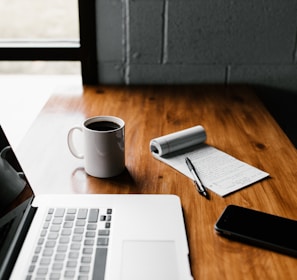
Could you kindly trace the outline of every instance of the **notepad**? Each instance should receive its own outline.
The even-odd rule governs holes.
[[[216,148],[205,143],[207,137],[204,127],[200,125],[186,129],[150,140],[150,151],[155,158],[167,164],[188,177],[193,180],[192,176],[185,162],[185,156],[190,158],[203,184],[206,188],[221,196],[224,196],[248,186],[269,176],[269,174],[234,157]]]

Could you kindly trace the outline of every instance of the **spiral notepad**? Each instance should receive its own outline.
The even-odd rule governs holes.
[[[199,176],[205,187],[221,196],[224,196],[250,185],[270,175],[259,169],[237,159],[232,156],[213,147],[205,143],[207,136],[204,128],[200,125],[189,128],[150,140],[150,150],[155,158],[165,163],[174,168],[178,171],[192,179],[192,175],[189,171],[185,162],[185,157],[189,157],[194,165]]]

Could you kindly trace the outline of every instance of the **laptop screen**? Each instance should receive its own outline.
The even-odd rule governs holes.
[[[19,227],[25,223],[23,217],[26,213],[27,206],[30,206],[31,199],[33,198],[33,192],[11,147],[1,126],[0,127],[0,279],[11,263],[11,256],[17,254],[16,244],[18,243],[15,239],[20,237],[15,235],[20,232]]]

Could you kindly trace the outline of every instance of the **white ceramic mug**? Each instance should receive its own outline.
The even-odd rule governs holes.
[[[71,153],[76,157],[80,159],[84,159],[85,165],[85,170],[89,175],[100,178],[106,178],[118,175],[125,169],[125,122],[120,118],[112,116],[97,116],[85,120],[81,126],[76,126],[70,129],[68,133],[68,146]],[[83,151],[81,154],[75,146],[73,139],[73,133],[77,130],[83,133]]]

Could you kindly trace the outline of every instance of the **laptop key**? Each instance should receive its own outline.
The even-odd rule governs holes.
[[[91,263],[92,259],[91,257],[84,256],[81,258],[81,262],[84,263],[88,264]]]
[[[37,274],[38,275],[46,275],[48,271],[48,268],[44,267],[40,267],[39,269],[38,267]]]
[[[61,271],[63,267],[63,263],[57,262],[53,264],[52,269],[55,271]]]
[[[87,275],[86,276],[82,275],[79,275],[78,280],[88,280],[89,279]]]
[[[93,246],[95,243],[94,239],[85,239],[84,244],[86,246]]]
[[[67,214],[76,214],[77,210],[78,209],[73,208],[69,208],[67,211]]]
[[[62,236],[61,238],[60,236],[59,243],[62,244],[67,244],[71,241],[70,240],[69,236]]]
[[[73,226],[73,222],[71,221],[65,221],[63,225],[63,228],[72,228]]]
[[[77,265],[77,261],[68,261],[66,265],[67,268],[75,268]]]
[[[105,224],[105,228],[110,228],[111,227],[111,223],[110,222],[106,222]]]
[[[98,235],[101,236],[108,236],[110,232],[109,229],[102,229],[101,231],[100,229]]]
[[[45,220],[49,222],[50,220],[51,222],[52,216],[51,214],[48,214]]]
[[[41,252],[42,248],[41,246],[37,246],[35,249],[35,254],[39,254]]]
[[[56,217],[63,217],[65,212],[65,209],[63,208],[57,208],[54,215]]]
[[[52,256],[54,251],[52,250],[54,249],[48,248],[50,249],[47,248],[45,249],[44,250],[42,256],[47,257],[48,257]]]
[[[88,224],[87,226],[87,230],[96,230],[97,228],[97,224]]]
[[[64,236],[70,236],[72,232],[72,230],[68,228],[65,228],[67,229],[63,229],[61,232],[61,235]]]
[[[50,276],[50,278],[48,279],[53,280],[57,280],[61,279],[61,277],[60,273],[51,273]]]
[[[91,209],[90,212],[88,222],[91,223],[96,223],[98,221],[99,209]]]
[[[87,239],[88,238],[94,238],[96,234],[94,231],[87,231],[85,235]]]
[[[68,246],[63,244],[61,244],[57,246],[57,252],[62,253],[63,253],[67,252],[68,248]]]
[[[49,258],[43,257],[40,262],[40,265],[42,265],[46,266],[50,264],[51,259]]]
[[[64,261],[66,257],[67,256],[63,253],[57,253],[55,257],[55,260],[58,261]]]
[[[109,239],[107,238],[100,237],[102,238],[98,238],[97,241],[97,246],[107,246],[109,241]]]
[[[79,209],[77,218],[80,219],[86,219],[88,211],[88,209]]]
[[[75,219],[75,215],[71,215],[73,214],[69,215],[66,215],[65,220],[68,221],[74,221]]]
[[[45,222],[43,226],[44,229],[48,229],[48,228],[50,224],[49,222]]]
[[[64,276],[65,278],[69,278],[73,279],[75,276],[75,271],[73,270],[66,270]]]
[[[45,244],[45,248],[54,248],[56,244],[56,241],[47,241]]]
[[[56,225],[62,224],[63,219],[61,217],[57,217],[53,219],[52,223]]]
[[[59,232],[61,228],[61,225],[53,225],[50,227],[50,231],[53,232]]]
[[[35,265],[30,265],[29,269],[29,273],[32,273],[35,269]]]
[[[73,250],[77,251],[80,250],[81,246],[80,243],[73,243],[70,245],[70,249]]]
[[[32,262],[32,264],[36,263],[38,259],[38,255],[34,255],[31,262]]]
[[[78,259],[79,255],[79,253],[75,251],[76,252],[70,251],[69,256],[68,255],[69,259]]]
[[[104,280],[105,276],[105,270],[107,254],[107,248],[105,247],[101,248],[101,247],[97,248],[96,249],[95,259],[94,268],[93,279],[100,280]]]
[[[83,236],[81,235],[74,235],[72,239],[72,242],[81,242],[83,238]]]
[[[77,227],[84,227],[86,223],[86,221],[84,220],[77,220],[75,224]]]
[[[84,230],[85,229],[81,227],[77,227],[75,228],[74,229],[74,234],[83,234]]]
[[[48,239],[55,240],[58,238],[58,233],[56,232],[50,232],[48,235]]]
[[[88,255],[92,255],[93,253],[93,248],[86,247],[84,248],[83,249],[83,254]]]

